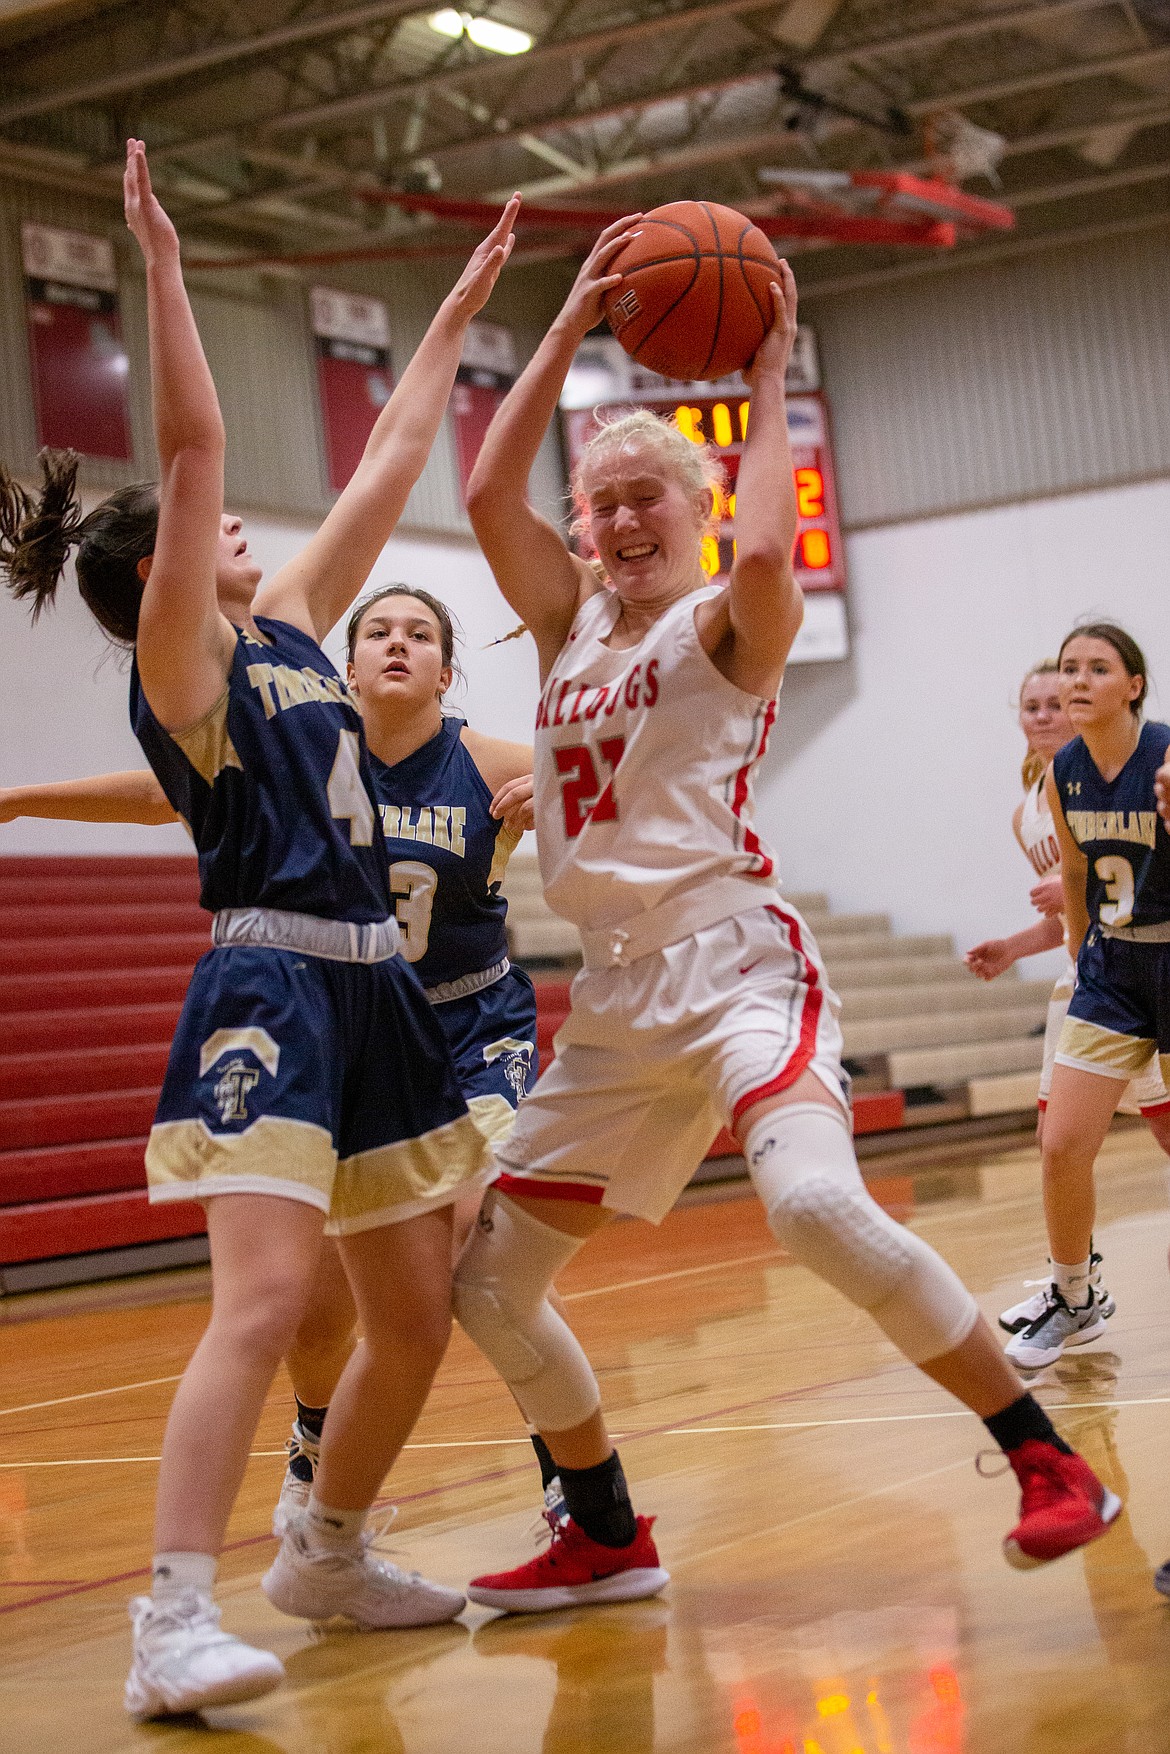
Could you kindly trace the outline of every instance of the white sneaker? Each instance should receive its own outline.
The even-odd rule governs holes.
[[[1105,1330],[1105,1319],[1091,1288],[1086,1305],[1070,1305],[1056,1286],[1049,1287],[1041,1314],[1013,1337],[1005,1348],[1005,1355],[1021,1368],[1035,1370],[1055,1362],[1067,1348],[1085,1344],[1099,1337]]]
[[[1040,1287],[1032,1295],[1003,1311],[998,1318],[999,1327],[1010,1334],[1015,1335],[1043,1315],[1047,1306],[1048,1292],[1054,1282],[1050,1276],[1042,1280],[1024,1281],[1025,1285]],[[1109,1319],[1116,1311],[1115,1301],[1101,1282],[1102,1256],[1094,1252],[1091,1256],[1089,1282],[1093,1289],[1099,1313],[1102,1318]]]
[[[319,1459],[320,1448],[319,1441],[309,1436],[303,1429],[298,1421],[294,1421],[290,1438],[287,1443],[288,1463],[277,1504],[274,1508],[272,1520],[272,1533],[278,1540],[283,1538],[290,1519],[307,1508]],[[293,1463],[302,1458],[309,1463],[311,1471],[309,1479],[300,1478],[293,1470]]]
[[[320,1623],[341,1616],[364,1629],[419,1626],[446,1622],[456,1617],[467,1603],[464,1595],[376,1557],[370,1548],[368,1535],[357,1552],[310,1548],[305,1537],[305,1517],[294,1517],[286,1528],[276,1560],[260,1582],[262,1590],[273,1605],[286,1614]]]
[[[256,1698],[273,1690],[284,1678],[284,1667],[273,1653],[256,1649],[220,1629],[220,1610],[208,1595],[190,1588],[172,1600],[157,1603],[149,1596],[135,1598],[130,1605],[134,1641],[132,1667],[125,1686],[124,1700],[127,1713],[141,1719],[188,1713]]]

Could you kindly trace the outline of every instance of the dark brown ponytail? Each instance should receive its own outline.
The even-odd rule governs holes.
[[[153,553],[157,536],[158,496],[154,484],[137,484],[117,490],[86,516],[76,496],[77,454],[71,451],[42,450],[38,459],[43,479],[39,497],[29,493],[0,466],[0,568],[15,599],[31,599],[34,623],[45,606],[53,602],[71,547],[77,547],[76,571],[80,594],[111,641],[128,647],[134,644],[143,587],[137,564]]]

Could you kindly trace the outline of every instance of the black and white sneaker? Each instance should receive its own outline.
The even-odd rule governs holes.
[[[999,1326],[1007,1333],[1015,1335],[1043,1314],[1046,1307],[1048,1291],[1054,1282],[1050,1276],[1042,1280],[1024,1281],[1025,1285],[1040,1287],[1033,1294],[1002,1312],[998,1318]],[[1114,1299],[1101,1283],[1102,1256],[1095,1252],[1090,1255],[1089,1282],[1094,1292],[1100,1315],[1107,1320],[1115,1313],[1116,1305]]]
[[[1038,1316],[1011,1339],[1005,1349],[1007,1357],[1023,1369],[1036,1370],[1056,1361],[1066,1348],[1085,1344],[1099,1337],[1105,1330],[1105,1317],[1090,1286],[1088,1302],[1083,1306],[1071,1306],[1056,1286],[1052,1284],[1048,1291],[1044,1308]]]

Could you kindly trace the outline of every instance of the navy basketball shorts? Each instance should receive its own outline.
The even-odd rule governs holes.
[[[1117,1079],[1132,1079],[1154,1064],[1165,1078],[1170,1071],[1170,943],[1138,942],[1107,936],[1095,925],[1087,934],[1077,960],[1076,983],[1057,1048],[1055,1063]]]
[[[150,1201],[205,1199],[221,1193],[260,1193],[307,1202],[326,1213],[328,1234],[347,1234],[396,1222],[451,1202],[488,1171],[487,1148],[462,1095],[441,1028],[417,978],[400,955],[373,964],[341,962],[283,949],[245,946],[211,949],[198,963],[179,1019],[146,1156]]]
[[[512,967],[501,979],[471,995],[435,1004],[434,1011],[451,1052],[458,1082],[475,1122],[488,1142],[498,1143],[510,1134],[519,1102],[534,1086],[538,1071],[535,994],[531,980],[523,971]]]

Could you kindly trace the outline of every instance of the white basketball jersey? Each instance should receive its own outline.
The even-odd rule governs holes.
[[[1060,869],[1060,848],[1044,790],[1044,776],[1025,794],[1019,827],[1020,838],[1027,856],[1038,876],[1045,876]]]
[[[714,585],[692,592],[665,612],[636,648],[612,651],[604,643],[618,621],[621,600],[610,589],[595,594],[581,607],[543,691],[536,722],[534,766],[540,864],[547,898],[554,910],[583,930],[609,930],[716,878],[738,878],[759,881],[761,903],[776,892],[775,860],[752,829],[752,773],[766,746],[777,703],[744,692],[721,675],[701,646],[694,625],[696,607],[721,589]]]

